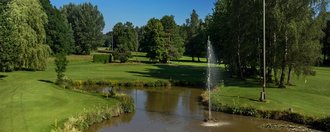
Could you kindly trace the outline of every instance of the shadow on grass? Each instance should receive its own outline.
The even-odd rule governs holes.
[[[204,61],[199,61],[185,60],[171,60],[174,62],[186,62],[199,63],[208,63]]]
[[[45,80],[41,79],[42,80],[38,80],[38,81],[46,83],[52,83],[50,84],[55,83],[49,80]]]
[[[0,75],[0,80],[1,80],[6,77],[8,76],[6,75]]]
[[[158,68],[148,69],[147,68],[147,72],[133,71],[128,71],[128,73],[132,73],[139,77],[149,77],[159,79],[163,79],[176,81],[191,82],[195,83],[204,84],[206,83],[206,67],[183,65],[176,65],[158,64],[154,64],[152,65]],[[225,81],[224,82],[225,86],[234,86],[244,88],[261,88],[262,85],[258,79],[251,78],[245,79],[247,80],[242,80],[235,78],[230,77],[228,72],[223,71],[225,70],[220,69],[220,74],[219,83],[221,79]],[[267,85],[267,88],[277,88],[277,86],[273,85]]]
[[[133,73],[137,75],[135,76],[150,77],[158,79],[166,79],[170,80],[187,81],[194,81],[205,82],[205,77],[206,68],[204,67],[187,66],[183,65],[177,66],[179,65],[175,65],[157,64],[152,65],[158,68],[154,69],[147,69],[147,72],[132,71],[128,71],[129,73]]]
[[[248,100],[256,102],[260,102],[258,101],[260,100],[251,98],[239,96],[231,96],[225,95],[221,95],[219,96],[234,98],[232,99],[237,98],[239,98]]]

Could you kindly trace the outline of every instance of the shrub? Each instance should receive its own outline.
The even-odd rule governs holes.
[[[124,113],[129,113],[134,111],[135,109],[134,102],[133,98],[127,95],[123,94],[117,94],[113,97],[117,99],[121,102],[121,107]]]
[[[94,54],[93,57],[93,62],[98,63],[109,63],[110,62],[111,64],[112,60],[112,54]]]
[[[312,124],[313,128],[320,129],[318,130],[330,131],[330,116],[328,117],[314,121]]]
[[[55,121],[55,125],[53,127],[52,132],[65,132],[69,131],[71,132],[78,131],[82,131],[89,127],[91,125],[95,123],[100,122],[103,120],[106,120],[112,118],[113,116],[117,116],[123,112],[121,104],[116,106],[112,107],[97,107],[89,111],[85,111],[76,116],[69,118],[61,125],[59,126],[57,125],[57,121]]]
[[[68,63],[67,59],[66,58],[66,54],[62,52],[62,53],[57,54],[55,60],[55,66],[56,64],[55,70],[57,74],[57,78],[56,83],[62,85],[63,82],[64,84],[64,75],[65,77],[64,72],[66,71],[66,67]]]
[[[131,56],[131,52],[126,48],[121,46],[117,48],[116,48],[114,52],[114,59],[117,60],[118,60],[122,63],[127,62],[128,60]]]

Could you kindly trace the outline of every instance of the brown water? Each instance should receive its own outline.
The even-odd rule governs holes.
[[[205,127],[201,126],[203,119],[207,118],[207,110],[205,110],[203,106],[198,103],[198,97],[203,91],[199,89],[173,87],[166,89],[126,89],[120,91],[130,95],[134,98],[136,105],[136,113],[125,114],[119,117],[113,118],[110,120],[91,126],[87,131],[113,132],[153,132],[157,131],[168,132],[209,132],[247,132],[270,131],[275,131],[270,129],[261,128],[261,125],[268,123],[281,123],[278,121],[241,116],[227,114],[219,112],[212,112],[212,116],[220,122],[226,124],[218,127]]]

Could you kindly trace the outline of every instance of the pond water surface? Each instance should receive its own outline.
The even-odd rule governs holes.
[[[227,114],[219,112],[212,112],[212,116],[224,125],[217,127],[202,127],[203,119],[207,118],[207,112],[201,104],[199,104],[198,99],[199,95],[203,92],[201,89],[174,87],[171,88],[136,89],[123,89],[119,92],[123,92],[133,97],[135,101],[136,109],[135,113],[124,114],[118,117],[113,118],[110,120],[99,123],[92,126],[86,131],[90,132],[94,131],[107,132],[153,132],[157,131],[166,132],[221,132],[247,132],[270,131],[275,131],[272,129],[261,128],[261,125],[268,123],[281,123],[278,121],[263,119]],[[286,131],[285,129],[280,131]]]

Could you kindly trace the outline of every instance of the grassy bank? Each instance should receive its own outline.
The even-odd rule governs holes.
[[[98,106],[114,106],[118,104],[118,101],[114,99],[109,99],[107,100],[97,96],[89,94],[76,92],[58,87],[52,83],[56,80],[56,74],[54,70],[53,58],[50,58],[48,68],[44,71],[30,72],[32,71],[21,71],[6,73],[0,72],[0,113],[0,131],[49,131],[53,122],[64,120],[80,113],[85,109],[89,109]],[[69,63],[66,76],[73,80],[109,80],[124,81],[128,80],[133,81],[151,81],[175,79],[190,80],[194,80],[198,81],[202,79],[195,77],[202,75],[204,71],[203,63],[199,63],[192,67],[189,62],[175,62],[176,64],[165,65],[161,64],[148,64],[132,62],[125,64],[121,64],[117,63],[113,64],[99,64],[91,62],[93,56],[77,56],[73,55],[68,57]]]
[[[50,59],[49,65],[46,71],[31,72],[23,71],[8,73],[0,73],[0,131],[47,131],[51,129],[51,125],[56,121],[64,120],[77,114],[85,109],[89,109],[98,106],[115,106],[119,102],[113,99],[107,100],[94,95],[84,94],[60,88],[52,83],[56,80],[56,75],[52,59]],[[258,102],[260,88],[258,82],[251,80],[244,81],[236,80],[224,77],[225,83],[225,87],[218,92],[212,95],[213,102],[230,106],[251,107],[261,110],[274,110],[285,111],[290,108],[295,112],[300,114],[318,118],[326,117],[330,115],[330,68],[316,68],[316,76],[301,77],[300,79],[294,78],[293,83],[297,86],[291,86],[286,89],[270,88],[266,88],[267,96],[267,103],[262,103]],[[132,59],[139,60],[123,64],[117,63],[104,64],[91,62],[93,56],[68,56],[70,62],[67,69],[66,76],[74,81],[81,80],[85,81],[89,80],[94,81],[111,80],[121,82],[155,82],[159,80],[165,81],[190,82],[205,82],[206,63],[190,62],[191,58],[185,57],[179,61],[171,61],[170,64],[164,64],[144,63],[142,59],[146,59],[142,54],[138,54]]]
[[[316,76],[311,76],[297,78],[299,77],[295,76],[293,80],[294,86],[289,86],[285,89],[282,89],[274,87],[270,87],[266,88],[267,103],[258,102],[259,95],[261,88],[258,84],[258,82],[251,81],[246,81],[244,82],[236,80],[237,82],[235,84],[235,80],[231,80],[225,81],[225,87],[213,94],[213,102],[225,104],[235,106],[252,106],[257,108],[261,110],[277,110],[282,111],[291,109],[295,112],[305,115],[315,117],[322,117],[329,116],[330,114],[330,68],[319,67],[315,68],[316,72]]]
[[[218,111],[235,114],[243,115],[266,118],[289,121],[301,124],[309,125],[315,128],[330,131],[330,86],[330,68],[324,67],[316,67],[316,76],[299,77],[295,76],[293,80],[295,85],[282,89],[272,86],[269,83],[266,89],[267,102],[259,102],[258,100],[261,89],[258,82],[253,80],[243,81],[227,78],[225,78],[225,87],[220,88],[220,90],[216,90],[211,96],[211,101],[213,104],[213,110]]]
[[[2,75],[8,76],[0,79],[0,98],[1,96],[0,105],[0,131],[50,131],[50,125],[56,121],[62,120],[91,107],[107,105],[112,106],[119,103],[115,99],[106,100],[96,96],[87,94],[83,94],[63,89],[49,82],[55,80],[55,74],[50,67],[47,71],[39,72],[27,72],[23,71],[10,73],[0,73]]]
[[[89,110],[84,109],[83,112],[82,112],[75,116],[73,116],[67,119],[62,123],[54,122],[52,132],[70,132],[83,131],[85,130],[92,125],[96,123],[103,122],[101,121],[112,119],[110,118],[116,117],[123,113],[129,113],[134,111],[135,110],[134,103],[133,99],[131,97],[124,94],[117,94],[112,97],[116,99],[121,102],[114,106],[101,106],[92,108]]]

